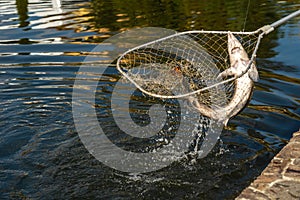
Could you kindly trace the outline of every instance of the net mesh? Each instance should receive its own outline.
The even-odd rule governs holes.
[[[234,93],[234,80],[227,83],[224,79],[217,77],[220,73],[230,67],[228,48],[228,32],[216,32],[194,31],[177,34],[139,46],[124,53],[118,60],[117,65],[120,72],[124,75],[142,91],[150,95],[163,98],[177,98],[183,95],[196,95],[200,102],[204,104],[210,105],[213,100],[216,104],[220,100],[228,102]],[[242,45],[247,53],[251,57],[258,41],[258,34],[253,33],[249,34],[243,32],[239,33],[233,33]],[[225,91],[225,96],[220,94],[220,90]]]

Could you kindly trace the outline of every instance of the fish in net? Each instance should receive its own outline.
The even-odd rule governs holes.
[[[226,125],[229,119],[242,110],[250,99],[253,87],[253,81],[257,81],[258,77],[258,73],[255,64],[255,58],[261,39],[280,25],[290,19],[300,14],[299,10],[269,25],[264,26],[253,32],[206,31],[190,31],[178,33],[138,46],[127,51],[120,56],[117,62],[117,68],[120,72],[123,75],[140,90],[144,93],[154,97],[163,98],[185,98],[190,102],[191,106],[196,109],[203,115],[222,122]]]

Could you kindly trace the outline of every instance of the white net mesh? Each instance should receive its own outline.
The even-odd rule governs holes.
[[[224,31],[192,31],[179,33],[139,46],[128,51],[121,55],[117,62],[117,67],[120,72],[141,91],[151,96],[163,98],[176,98],[187,97],[194,107],[201,113],[213,119],[222,120],[226,124],[229,118],[237,114],[246,104],[250,98],[253,86],[253,81],[258,80],[258,73],[254,61],[258,47],[263,35],[268,34],[281,24],[294,17],[300,15],[300,10],[298,10],[270,25],[266,25],[253,32],[236,32],[232,33]]]
[[[124,75],[141,90],[146,93],[153,96],[163,98],[177,98],[196,94],[200,102],[204,104],[210,105],[213,100],[216,104],[219,99],[229,101],[234,92],[234,81],[227,81],[217,77],[219,74],[230,67],[228,48],[228,32],[220,32],[192,31],[177,34],[146,44],[130,50],[123,54],[119,59],[117,65],[119,70]],[[239,40],[248,55],[252,55],[258,41],[258,34],[241,32],[242,33],[234,33],[235,37]],[[225,96],[220,94],[220,90],[225,91]]]

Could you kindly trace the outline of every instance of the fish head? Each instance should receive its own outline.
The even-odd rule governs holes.
[[[242,45],[236,37],[230,32],[228,32],[228,51],[231,65],[233,66],[237,61],[242,60],[249,60],[248,56]]]
[[[230,32],[228,32],[228,50],[230,62],[232,70],[232,71],[236,73],[236,75],[241,73],[245,70],[246,70],[250,63],[250,61],[248,55],[242,45],[236,37]],[[254,63],[253,62],[250,68],[247,73],[248,73],[249,77],[250,78],[254,81],[257,81],[259,76],[258,73],[258,72]]]

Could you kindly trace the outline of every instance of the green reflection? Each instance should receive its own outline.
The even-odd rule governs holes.
[[[278,10],[281,8],[277,5],[277,1],[272,1],[246,0],[241,1],[239,0],[230,1],[222,0],[205,0],[201,1],[195,0],[163,0],[157,1],[148,0],[140,1],[130,0],[126,1],[120,0],[92,0],[91,6],[92,12],[95,17],[95,27],[101,27],[104,25],[109,27],[115,31],[126,27],[130,28],[138,26],[151,26],[169,28],[180,31],[197,29],[216,30],[225,30],[240,31],[244,29],[244,25],[246,21],[245,30],[255,30],[260,27],[277,19],[278,19]],[[248,3],[250,3],[248,13],[247,12]],[[127,20],[122,21],[122,19],[127,18]]]
[[[253,31],[267,24],[269,24],[283,17],[286,13],[280,11],[283,6],[279,6],[277,1],[243,0],[244,1],[236,0],[227,1],[225,0],[200,0],[146,0],[142,1],[130,0],[126,1],[120,0],[92,0],[90,8],[91,16],[94,17],[92,27],[99,31],[106,30],[110,32],[116,32],[138,27],[160,27],[167,28],[179,31],[196,30],[208,30]],[[272,33],[263,40],[258,53],[264,57],[273,57],[275,54],[271,49],[277,46],[277,34]]]
[[[24,27],[28,26],[29,22],[25,20],[29,19],[28,18],[28,0],[16,0],[16,4],[17,10],[19,17],[20,24],[19,27]]]

